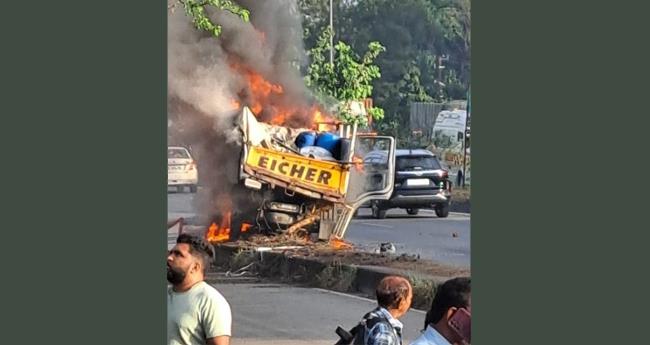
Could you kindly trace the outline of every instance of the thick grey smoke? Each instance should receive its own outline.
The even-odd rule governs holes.
[[[239,167],[239,136],[233,125],[233,117],[237,112],[234,101],[241,105],[253,105],[256,101],[247,78],[247,73],[260,74],[266,81],[282,86],[282,93],[274,93],[264,100],[262,111],[258,117],[263,121],[270,120],[279,109],[296,109],[287,117],[286,126],[298,127],[312,123],[311,114],[305,112],[313,102],[298,69],[306,62],[302,39],[301,21],[296,0],[241,0],[237,2],[251,11],[249,24],[227,11],[211,11],[208,15],[222,26],[222,34],[218,39],[196,29],[180,4],[168,14],[168,115],[172,123],[168,139],[170,143],[190,146],[198,162],[200,183],[205,187],[197,197],[197,208],[204,221],[208,221],[231,207],[236,211],[253,204],[250,199],[256,196],[242,189],[237,183],[237,174]]]
[[[296,109],[285,125],[297,127],[311,122],[310,114],[304,112],[313,102],[298,69],[306,62],[302,39],[302,28],[296,0],[282,0],[264,1],[242,0],[238,2],[251,11],[250,23],[244,22],[234,14],[226,11],[209,11],[210,17],[222,25],[222,35],[217,39],[195,29],[181,7],[169,15],[168,50],[168,73],[169,95],[190,104],[202,112],[219,119],[217,125],[222,126],[228,124],[220,120],[228,116],[228,110],[233,108],[232,101],[237,100],[243,105],[252,105],[253,97],[246,78],[246,71],[259,74],[266,80],[282,87],[282,94],[273,94],[266,100],[261,116],[261,120],[270,120],[278,109]]]

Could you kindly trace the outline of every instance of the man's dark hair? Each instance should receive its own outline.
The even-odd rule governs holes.
[[[438,288],[430,309],[426,314],[424,327],[426,328],[429,324],[436,324],[441,320],[450,307],[463,308],[468,306],[471,293],[471,278],[467,277],[461,277],[448,280],[441,285]]]
[[[211,260],[214,256],[214,251],[212,245],[207,241],[203,238],[198,236],[183,233],[178,236],[176,243],[179,244],[183,243],[188,244],[190,248],[189,253],[198,258],[202,261],[203,271],[205,271],[209,267]]]
[[[411,290],[411,286],[408,280],[402,277],[396,276],[387,276],[380,281],[376,289],[376,295],[379,306],[389,309],[397,309],[401,301],[407,298],[408,295]]]

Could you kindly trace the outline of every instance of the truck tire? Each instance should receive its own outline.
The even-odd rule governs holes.
[[[192,193],[196,193],[197,191],[197,185],[190,185],[190,192]]]
[[[417,215],[419,213],[419,209],[408,208],[407,210],[406,208],[407,213],[410,215]]]
[[[375,202],[372,206],[372,214],[374,218],[379,219],[384,219],[386,216],[387,210],[379,208],[379,207]]]
[[[449,213],[449,204],[445,204],[441,205],[436,205],[435,209],[434,209],[437,216],[441,218],[445,218],[448,217]]]

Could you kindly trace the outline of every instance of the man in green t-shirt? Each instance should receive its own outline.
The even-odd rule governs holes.
[[[228,345],[230,341],[232,320],[230,306],[223,296],[213,287],[204,281],[204,274],[214,255],[212,247],[207,241],[201,238],[187,234],[181,234],[178,238],[175,246],[171,249],[167,258],[167,280],[173,285],[168,289],[167,300],[167,345]]]

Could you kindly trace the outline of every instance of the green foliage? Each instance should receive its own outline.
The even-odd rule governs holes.
[[[427,91],[421,83],[421,73],[419,68],[413,63],[406,68],[402,78],[397,85],[399,93],[399,96],[405,106],[406,105],[411,102],[430,102],[434,100],[427,92]]]
[[[379,129],[387,133],[398,133],[400,137],[408,135],[410,102],[423,101],[443,101],[453,99],[465,99],[470,81],[470,0],[368,0],[360,1],[334,0],[334,26],[337,38],[349,44],[354,51],[363,50],[371,41],[380,41],[386,48],[386,52],[378,56],[374,63],[381,71],[381,76],[371,82],[374,104],[385,110],[385,117],[377,123]],[[328,2],[313,0],[299,0],[301,7],[306,35],[304,40],[307,47],[314,47],[318,45],[317,33],[329,24],[329,11]],[[449,56],[448,61],[443,61],[444,68],[439,69],[437,58],[442,55]],[[443,82],[445,87],[440,87],[439,82]]]
[[[329,24],[329,2],[321,0],[298,0],[298,5],[302,14],[303,37],[304,37],[305,46],[310,47],[315,47],[320,35]],[[338,18],[334,18],[335,22]]]
[[[178,0],[183,5],[186,13],[191,19],[195,26],[200,30],[206,31],[216,37],[220,35],[222,28],[218,23],[214,23],[208,16],[206,12],[207,8],[211,8],[228,11],[239,16],[244,21],[248,22],[250,14],[248,10],[229,0]]]
[[[320,36],[315,47],[310,50],[310,55],[312,60],[305,78],[307,84],[318,94],[332,97],[343,104],[339,116],[344,123],[356,123],[363,126],[367,125],[367,118],[351,114],[345,105],[351,101],[362,101],[372,95],[373,89],[372,81],[381,77],[380,68],[374,64],[375,59],[386,50],[379,42],[370,42],[364,55],[360,58],[347,43],[340,41],[334,46],[335,51],[333,64],[329,62],[329,44],[332,31],[327,27]],[[372,117],[376,120],[382,119],[384,114],[383,109],[374,107],[368,110]]]
[[[382,120],[384,117],[385,113],[383,109],[378,107],[371,107],[368,111],[371,117],[376,120]]]

